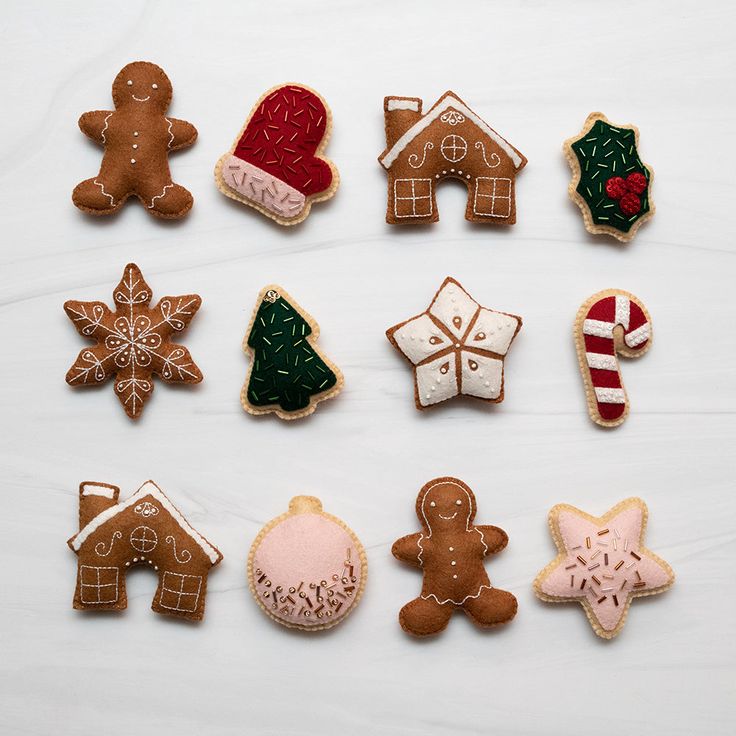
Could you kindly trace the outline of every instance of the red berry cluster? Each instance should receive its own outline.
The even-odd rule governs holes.
[[[647,189],[648,183],[646,177],[641,173],[635,172],[628,175],[625,179],[619,176],[608,179],[605,185],[606,194],[610,198],[618,201],[621,211],[628,216],[632,216],[638,213],[641,208],[641,201],[639,196]]]

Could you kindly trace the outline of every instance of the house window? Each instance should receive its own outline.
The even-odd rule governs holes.
[[[443,156],[447,161],[455,163],[460,161],[467,155],[467,141],[461,136],[453,134],[444,137],[441,143],[441,152]]]
[[[166,571],[163,577],[160,599],[160,605],[164,608],[171,610],[185,612],[196,612],[202,581],[202,576],[188,575]]]
[[[507,178],[476,177],[473,210],[475,215],[504,218],[509,217],[511,213],[512,191],[512,180]]]
[[[152,528],[142,525],[135,528],[130,535],[130,543],[133,548],[140,552],[150,552],[154,550],[157,545],[158,540],[157,533]]]
[[[119,572],[117,567],[101,567],[82,565],[80,569],[80,598],[82,603],[95,605],[115,603],[118,599],[118,578]]]
[[[415,179],[396,179],[394,183],[394,197],[395,217],[402,218],[430,217],[432,213],[432,180],[425,178]]]

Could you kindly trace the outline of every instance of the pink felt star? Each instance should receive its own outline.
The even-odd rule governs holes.
[[[640,498],[629,498],[616,505],[600,518],[594,517],[574,507],[564,504],[557,505],[551,509],[548,519],[551,532],[560,554],[535,578],[534,587],[537,597],[550,602],[578,601],[582,604],[596,634],[607,639],[615,637],[624,626],[629,607],[634,597],[661,594],[674,583],[674,573],[668,564],[643,545],[648,513],[646,504]]]

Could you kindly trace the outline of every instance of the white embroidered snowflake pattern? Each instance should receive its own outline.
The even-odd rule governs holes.
[[[82,350],[67,374],[66,381],[71,385],[100,384],[115,375],[115,392],[127,414],[134,419],[140,415],[153,390],[152,375],[157,374],[166,382],[197,383],[202,380],[202,375],[186,348],[170,341],[172,333],[184,330],[201,305],[201,297],[194,295],[162,298],[156,306],[151,310],[152,292],[136,264],[127,264],[121,280],[113,293],[115,312],[111,311],[104,303],[71,301],[65,302],[64,309],[81,335],[96,340],[96,345]]]
[[[421,409],[462,394],[497,403],[504,399],[504,358],[522,323],[521,317],[484,308],[474,301],[458,282],[447,277],[426,312],[388,329],[387,336],[392,343],[414,365],[416,405]]]

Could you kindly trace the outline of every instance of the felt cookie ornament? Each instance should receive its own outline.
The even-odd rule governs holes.
[[[654,595],[666,591],[674,582],[674,573],[667,563],[643,545],[648,515],[647,505],[639,498],[629,498],[618,504],[601,517],[594,517],[572,506],[561,504],[552,508],[549,514],[549,526],[559,553],[555,560],[542,570],[534,581],[535,594],[543,600],[555,603],[573,601],[582,604],[596,635],[610,640],[620,633],[623,628],[632,600],[637,597]]]
[[[422,532],[402,537],[393,544],[392,553],[399,560],[423,570],[423,582],[421,595],[404,606],[398,615],[401,626],[407,633],[420,637],[437,634],[446,628],[454,611],[460,609],[478,626],[488,628],[510,621],[516,614],[517,602],[512,593],[492,587],[484,567],[484,558],[505,548],[508,542],[508,535],[499,527],[473,524],[477,508],[474,493],[463,481],[450,477],[441,477],[428,482],[420,491],[416,503],[416,512],[422,526]]]
[[[444,281],[425,312],[388,329],[386,333],[389,340],[414,367],[415,389],[415,405],[421,410],[461,394],[481,399],[491,403],[500,403],[504,397],[504,358],[522,325],[521,317],[489,309],[478,305],[455,279],[448,277]]]
[[[136,566],[152,569],[159,578],[152,605],[154,612],[199,621],[204,615],[207,580],[210,569],[222,560],[222,554],[192,527],[153,481],[147,481],[125,501],[119,501],[119,488],[105,483],[83,482],[79,488],[79,532],[68,540],[68,546],[78,555],[78,573],[73,605],[75,609],[100,611],[121,610],[127,607],[125,576],[129,569]]]
[[[388,202],[386,220],[389,224],[421,224],[439,221],[436,199],[436,186],[446,179],[458,179],[466,185],[468,194],[465,218],[476,223],[512,225],[516,222],[515,177],[528,161],[525,157],[488,125],[453,92],[447,91],[426,113],[422,112],[422,99],[409,97],[385,97],[384,102],[386,148],[378,160],[388,175]]]
[[[151,214],[164,219],[181,218],[192,208],[193,198],[189,191],[172,181],[168,160],[168,153],[193,145],[198,131],[188,122],[165,116],[173,95],[171,82],[161,68],[149,62],[133,62],[123,68],[113,82],[112,95],[115,109],[87,112],[79,118],[79,127],[85,135],[106,148],[98,176],[82,181],[74,190],[72,200],[78,208],[92,215],[107,215],[117,212],[129,196],[136,196]]]
[[[642,302],[632,294],[618,289],[608,289],[593,295],[579,309],[575,322],[574,335],[579,364],[584,383],[590,417],[598,425],[604,427],[616,427],[624,422],[629,412],[629,400],[621,377],[617,355],[632,358],[639,358],[650,349],[652,340],[651,318]]]
[[[241,394],[241,403],[246,411],[255,415],[274,413],[281,419],[290,420],[307,416],[314,412],[319,402],[336,396],[343,388],[343,376],[339,369],[317,350],[314,344],[319,336],[319,325],[293,299],[287,292],[277,285],[268,285],[260,291],[242,348],[251,358],[247,376]]]
[[[268,90],[254,106],[231,149],[218,160],[215,170],[216,183],[222,194],[255,208],[281,225],[294,225],[308,217],[312,203],[331,199],[338,187],[339,175],[333,163],[323,156],[332,129],[332,114],[324,99],[315,91],[301,84],[283,84]]]
[[[364,548],[354,532],[336,517],[324,512],[320,500],[310,496],[298,496],[291,499],[288,512],[270,521],[260,532],[253,543],[248,557],[247,574],[251,592],[261,608],[268,616],[281,625],[306,631],[324,630],[341,622],[353,611],[362,595],[367,580],[367,561]]]
[[[95,345],[82,350],[66,375],[66,382],[72,386],[85,386],[102,384],[111,377],[115,376],[115,393],[130,419],[138,419],[153,390],[154,373],[168,383],[196,384],[202,380],[202,375],[187,349],[171,340],[173,334],[185,329],[202,304],[199,295],[171,296],[164,297],[151,309],[152,292],[137,265],[131,263],[125,267],[122,279],[112,294],[116,311],[112,311],[102,302],[67,301],[64,305],[65,312],[81,336],[95,341]]]
[[[564,142],[563,150],[574,175],[569,186],[569,195],[582,211],[586,229],[592,234],[609,234],[623,243],[633,239],[640,226],[654,215],[655,210],[650,191],[654,173],[651,167],[642,162],[638,152],[639,132],[634,125],[613,125],[602,113],[594,112],[589,115],[580,134]]]

